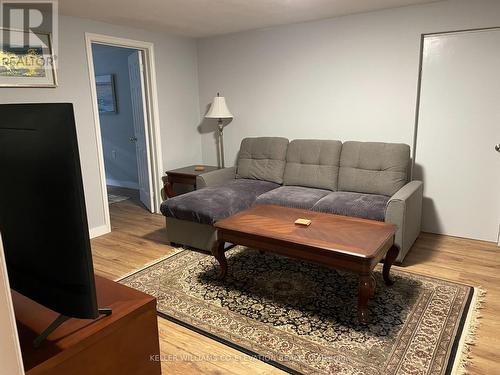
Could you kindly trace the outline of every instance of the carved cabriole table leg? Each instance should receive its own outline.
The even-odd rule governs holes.
[[[390,270],[392,265],[397,257],[399,253],[399,248],[395,245],[393,245],[386,254],[383,266],[383,276],[385,283],[389,286],[394,284],[394,282],[390,277]]]
[[[370,298],[372,298],[374,296],[376,288],[376,280],[374,274],[372,273],[374,272],[370,273],[370,278],[371,282],[370,287]]]
[[[371,274],[362,274],[359,276],[358,293],[358,319],[361,324],[365,324],[368,323],[368,301],[372,292],[373,283]]]
[[[225,241],[219,240],[217,240],[214,244],[211,251],[213,256],[216,258],[220,265],[220,271],[218,276],[217,277],[218,281],[224,279],[227,273],[228,266],[227,264],[227,260],[225,256],[224,249]]]

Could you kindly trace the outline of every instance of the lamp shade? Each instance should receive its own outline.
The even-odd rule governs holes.
[[[217,97],[214,97],[213,101],[209,110],[205,116],[207,118],[216,118],[220,119],[225,118],[233,118],[233,116],[226,105],[225,98],[220,96],[215,96]]]

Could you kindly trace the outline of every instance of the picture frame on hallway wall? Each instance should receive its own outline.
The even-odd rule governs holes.
[[[27,31],[4,28],[0,28],[0,32],[2,36],[0,39],[0,87],[8,87],[53,88],[57,87],[56,65],[55,62],[52,41],[52,37],[50,33],[33,33],[38,39],[37,43],[32,44],[33,38],[30,39]],[[30,41],[30,44],[23,44],[24,41]]]
[[[111,73],[106,75],[99,75],[95,76],[96,84],[97,97],[99,113],[108,113],[115,114],[118,112],[117,107],[117,102],[116,97],[114,76]]]

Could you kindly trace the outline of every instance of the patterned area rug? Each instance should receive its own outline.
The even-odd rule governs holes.
[[[162,261],[123,279],[122,283],[157,297],[160,315],[270,363],[291,373],[359,375],[424,374],[445,374],[463,372],[468,345],[472,339],[481,292],[470,286],[395,270],[391,271],[396,284],[386,288],[379,271],[375,273],[377,284],[375,296],[370,301],[371,323],[366,326],[359,325],[357,319],[357,276],[313,264],[237,246],[226,253],[229,266],[228,277],[223,281],[215,281],[218,265],[212,256],[190,251],[181,251]]]

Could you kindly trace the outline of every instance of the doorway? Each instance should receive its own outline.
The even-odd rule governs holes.
[[[497,71],[500,64],[500,29],[488,29],[424,35],[422,41],[421,85],[414,153],[415,164],[414,177],[424,180],[424,194],[422,228],[425,231],[498,243],[499,237],[500,209],[500,153],[496,148],[500,141],[500,76]]]
[[[110,218],[110,206],[126,202],[137,205],[152,213],[159,212],[161,181],[161,156],[155,74],[153,62],[153,46],[149,43],[86,33],[88,61],[96,129],[96,139],[100,168],[103,205],[107,230],[97,235],[105,234],[111,231]]]
[[[92,43],[92,50],[101,133],[108,199],[108,204],[114,204],[127,199],[138,199],[148,211],[152,211],[152,198],[150,190],[150,170],[147,153],[145,131],[144,98],[142,72],[142,52],[135,49]]]

